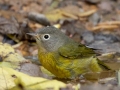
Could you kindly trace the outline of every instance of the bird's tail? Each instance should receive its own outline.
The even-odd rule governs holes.
[[[103,62],[98,59],[97,58],[98,63],[103,70],[110,70],[112,69]]]

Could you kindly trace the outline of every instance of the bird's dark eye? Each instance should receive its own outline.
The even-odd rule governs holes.
[[[45,34],[44,36],[43,34],[43,39],[46,40],[47,40],[51,37],[50,36],[49,34]]]
[[[47,39],[50,37],[48,35],[44,35],[44,38]]]

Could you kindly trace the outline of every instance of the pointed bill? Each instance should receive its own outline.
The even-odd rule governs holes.
[[[25,33],[32,36],[37,40],[40,40],[40,34],[36,33]]]

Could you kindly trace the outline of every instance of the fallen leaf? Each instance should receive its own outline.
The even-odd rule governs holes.
[[[21,68],[19,67],[21,63],[28,61],[27,60],[17,53],[15,52],[11,45],[10,45],[6,43],[4,43],[4,44],[0,42],[0,49],[1,47],[0,51],[0,55],[2,59],[2,62],[0,62],[0,66],[4,66],[9,67],[16,69],[17,68]]]
[[[12,88],[14,85],[15,87],[14,79],[8,72],[1,67],[0,68],[0,90],[4,90]]]
[[[49,21],[51,21],[55,22],[61,19],[70,19],[68,18],[73,19],[78,19],[78,17],[77,16],[70,13],[67,13],[66,11],[59,9],[57,9],[50,12],[46,13],[45,14],[45,15]]]
[[[15,88],[19,88],[17,86],[18,84],[23,86],[25,89],[26,90],[27,87],[27,90],[33,89],[36,90],[34,89],[38,90],[36,89],[42,89],[53,88],[55,90],[59,90],[59,88],[63,87],[61,88],[66,87],[66,84],[62,82],[55,80],[50,80],[43,78],[39,77],[35,77],[29,76],[20,72],[14,70],[10,68],[4,67],[2,67],[3,69],[7,71],[10,75],[13,75],[17,77],[16,79],[15,77],[15,81],[14,79],[16,86],[9,90],[18,90]]]
[[[10,20],[9,20],[5,18],[0,16],[0,33],[5,34],[16,34],[20,33],[18,29],[19,27],[19,26],[15,18],[14,17]]]

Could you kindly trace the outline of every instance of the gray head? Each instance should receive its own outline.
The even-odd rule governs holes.
[[[39,36],[36,40],[39,45],[41,44],[47,51],[55,51],[61,46],[67,43],[67,42],[71,42],[72,40],[63,33],[58,29],[52,26],[48,26],[50,27],[46,27],[41,29],[37,31],[38,35]]]

